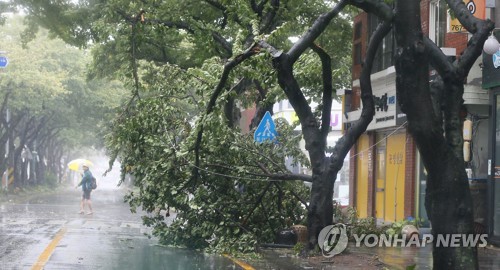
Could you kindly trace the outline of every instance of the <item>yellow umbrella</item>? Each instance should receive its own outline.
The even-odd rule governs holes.
[[[86,159],[77,159],[70,161],[68,164],[68,168],[71,170],[75,171],[79,171],[82,167],[83,164],[87,164],[87,166],[93,166],[93,163],[90,161]]]

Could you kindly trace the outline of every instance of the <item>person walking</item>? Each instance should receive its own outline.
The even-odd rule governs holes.
[[[82,179],[78,185],[76,187],[82,186],[82,192],[83,190],[82,199],[80,205],[80,214],[84,214],[85,205],[87,205],[89,210],[90,211],[85,214],[89,215],[93,213],[91,199],[91,195],[92,187],[91,185],[93,176],[89,169],[88,165],[85,163],[81,165],[84,171],[83,174]]]

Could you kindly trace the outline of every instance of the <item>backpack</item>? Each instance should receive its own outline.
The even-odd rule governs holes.
[[[96,178],[93,176],[92,177],[90,185],[91,183],[91,189],[93,189],[93,190],[97,188]]]
[[[96,178],[93,175],[91,179],[88,183],[87,181],[86,188],[88,190],[93,190],[97,188]]]

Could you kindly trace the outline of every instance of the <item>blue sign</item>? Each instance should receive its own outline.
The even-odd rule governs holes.
[[[396,96],[391,96],[389,97],[388,98],[388,104],[396,104]]]
[[[492,58],[493,64],[495,68],[499,68],[500,66],[500,51],[498,51],[494,54],[493,54]]]
[[[267,140],[273,140],[276,138],[277,134],[274,122],[269,112],[266,112],[265,114],[254,133],[254,141],[257,142],[261,143]]]
[[[3,56],[0,56],[0,68],[6,68],[8,64],[8,60],[7,57]]]

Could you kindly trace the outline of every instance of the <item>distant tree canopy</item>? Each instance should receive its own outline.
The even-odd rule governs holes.
[[[0,97],[2,101],[0,139],[3,146],[8,142],[9,149],[2,147],[0,166],[3,172],[8,166],[14,168],[14,181],[11,185],[20,187],[30,184],[44,183],[47,174],[52,175],[51,180],[61,178],[66,169],[64,163],[82,147],[89,148],[102,147],[103,141],[99,138],[99,134],[107,119],[111,119],[113,110],[120,105],[120,98],[123,94],[124,87],[118,82],[111,83],[101,80],[87,81],[85,77],[85,69],[90,60],[87,53],[56,39],[49,39],[47,31],[41,31],[30,43],[22,44],[20,34],[24,29],[22,16],[10,14],[6,16],[6,22],[0,29],[0,34],[4,37],[0,41],[0,49],[9,60],[9,65],[0,72]]]

